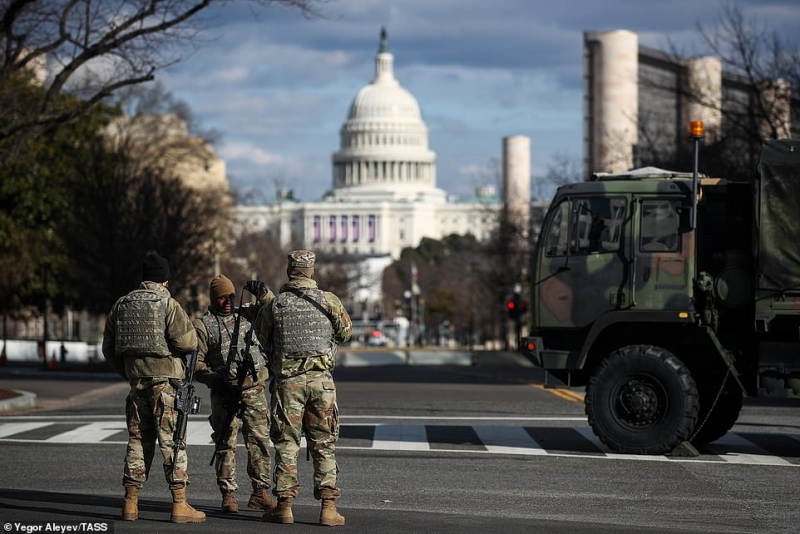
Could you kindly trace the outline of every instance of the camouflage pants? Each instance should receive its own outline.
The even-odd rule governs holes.
[[[167,381],[157,382],[145,378],[132,383],[131,390],[126,400],[126,417],[128,433],[128,440],[122,485],[140,487],[148,478],[155,452],[156,440],[161,452],[165,477],[171,489],[185,487],[188,483],[187,465],[189,461],[185,450],[179,451],[174,472],[172,467],[173,445],[173,436],[177,421],[178,413],[176,409],[176,392],[174,387]]]
[[[216,448],[216,468],[217,484],[221,492],[234,491],[239,488],[236,479],[236,448],[238,435],[241,427],[247,453],[247,471],[253,490],[270,488],[269,423],[269,406],[266,398],[264,385],[258,385],[244,390],[240,396],[243,407],[240,420],[238,414],[228,425],[229,408],[236,410],[240,409],[237,397],[232,398],[217,391],[212,391],[211,396],[212,414],[208,417],[213,431],[212,440],[220,445]]]
[[[338,413],[335,384],[329,371],[310,371],[301,375],[277,381],[272,396],[272,419],[271,436],[276,452],[274,478],[275,486],[273,493],[277,496],[297,497],[300,489],[298,478],[298,459],[302,429],[306,428],[306,438],[314,469],[314,495],[316,499],[338,498],[340,494],[338,486],[338,466],[335,459],[335,446],[339,432]]]

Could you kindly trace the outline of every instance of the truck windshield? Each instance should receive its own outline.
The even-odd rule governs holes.
[[[550,257],[563,256],[569,254],[584,254],[614,252],[619,250],[622,236],[622,224],[626,209],[626,200],[622,198],[590,197],[586,198],[573,198],[571,202],[566,200],[556,207],[546,230],[546,255]]]

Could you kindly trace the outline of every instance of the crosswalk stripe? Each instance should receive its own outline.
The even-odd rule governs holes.
[[[669,460],[669,458],[662,455],[632,455],[612,452],[610,448],[603,443],[594,433],[592,429],[587,427],[583,427],[579,428],[575,428],[576,432],[582,435],[585,439],[589,441],[602,452],[605,458],[614,459],[629,459],[633,456],[638,460],[651,461],[660,461]]]
[[[599,438],[595,435],[592,429],[588,427],[579,427],[574,430],[579,433],[582,437],[591,443],[601,452],[607,455],[614,454],[605,444],[601,442]]]
[[[361,450],[465,452],[543,456],[562,456],[627,460],[660,461],[686,461],[721,464],[764,465],[800,467],[795,462],[793,440],[800,441],[800,435],[729,433],[713,443],[699,448],[702,456],[691,458],[674,458],[667,456],[634,455],[614,453],[597,438],[589,427],[559,427],[557,433],[550,427],[526,427],[509,425],[483,426],[404,424],[379,424],[375,425],[345,425],[337,448],[344,450]],[[78,424],[48,421],[0,423],[0,441],[26,443],[113,444],[125,444],[128,439],[124,420],[113,420]],[[205,419],[189,421],[187,436],[188,445],[212,445],[210,425]],[[306,447],[305,438],[301,438],[301,448]]]
[[[492,452],[512,454],[541,455],[546,455],[547,453],[523,428],[511,426],[473,426],[474,430],[488,451]]]
[[[54,443],[92,443],[101,441],[127,428],[125,421],[110,421],[106,422],[98,422],[86,424],[65,432],[56,435],[46,439],[43,441]]]
[[[187,429],[186,442],[189,444],[212,444],[213,442],[211,436],[212,430],[210,425],[207,420],[194,421],[190,420],[187,425]]]
[[[793,464],[779,457],[771,455],[766,451],[760,447],[740,436],[732,433],[728,433],[713,443],[703,447],[718,455],[721,459],[728,463],[747,464],[774,465],[793,465]]]
[[[424,425],[377,425],[375,429],[372,448],[382,450],[430,450]]]
[[[52,422],[27,422],[23,423],[8,423],[0,424],[0,438],[1,438],[49,426],[53,424]]]

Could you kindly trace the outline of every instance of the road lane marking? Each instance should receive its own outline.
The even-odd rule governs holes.
[[[549,387],[544,384],[537,382],[533,382],[529,384],[537,389],[550,393],[561,398],[572,402],[583,403],[584,399],[583,395],[562,387]]]
[[[730,433],[712,444],[700,447],[700,457],[682,458],[614,453],[597,438],[589,427],[556,426],[560,430],[573,430],[575,436],[561,435],[555,449],[548,450],[547,427],[535,426],[530,427],[509,425],[477,426],[452,425],[452,432],[445,426],[418,424],[366,424],[341,425],[345,429],[351,427],[368,427],[372,432],[362,432],[363,436],[355,438],[342,437],[337,445],[339,450],[408,451],[464,454],[469,453],[538,456],[636,461],[689,462],[725,465],[755,465],[785,467],[800,467],[797,456],[778,446],[783,453],[771,453],[770,437],[800,440],[800,435],[770,434],[758,434],[758,444],[739,434]],[[71,423],[47,421],[8,423],[0,423],[0,442],[12,443],[94,445],[125,445],[127,441],[125,421],[119,419],[81,424],[75,429]],[[211,446],[210,427],[206,420],[189,421],[188,438],[189,447]],[[51,432],[34,434],[34,439],[26,438],[24,434],[46,427],[52,428]],[[63,432],[49,437],[42,437],[60,429],[59,425],[66,428]],[[587,440],[598,452],[587,452],[585,444]],[[347,445],[354,441],[363,441],[365,446]],[[569,440],[574,440],[574,449],[569,448]],[[301,448],[306,446],[303,438]]]
[[[338,419],[368,419],[391,420],[419,420],[440,421],[444,420],[451,421],[550,421],[587,421],[587,416],[533,416],[529,417],[515,416],[452,416],[448,415],[438,416],[395,416],[373,415],[340,415]]]
[[[473,426],[473,428],[486,449],[492,452],[510,454],[541,455],[549,454],[522,427],[506,426]]]
[[[188,444],[212,444],[213,442],[211,437],[212,429],[209,422],[206,420],[195,421],[189,420],[187,426],[187,435],[186,440]]]
[[[106,438],[116,434],[123,430],[127,432],[127,427],[125,421],[114,421],[112,422],[104,422],[90,423],[56,435],[44,440],[45,442],[56,443],[93,443],[102,441]]]
[[[583,415],[579,416],[504,416],[500,415],[492,416],[453,416],[449,415],[435,416],[412,416],[364,415],[340,415],[339,420],[354,419],[387,420],[397,420],[468,421],[587,421],[587,417]],[[29,416],[18,415],[16,416],[0,416],[0,421],[6,420],[11,421],[44,420],[72,421],[95,420],[101,419],[106,420],[114,418],[123,417],[122,415],[51,415]],[[199,413],[196,418],[206,420],[209,414]],[[197,421],[193,418],[189,423],[190,425]]]
[[[728,433],[711,444],[705,445],[704,448],[712,451],[725,461],[729,463],[746,464],[751,465],[755,464],[764,465],[794,465],[789,462],[779,457],[771,455],[765,450],[741,436],[733,433]]]
[[[16,434],[52,425],[52,422],[31,422],[27,423],[8,423],[0,424],[0,438],[2,438]]]
[[[375,429],[373,441],[373,449],[386,450],[430,450],[424,425],[377,425]]]

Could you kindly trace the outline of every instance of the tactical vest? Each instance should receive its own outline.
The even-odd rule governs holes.
[[[235,326],[236,313],[222,317],[206,311],[201,318],[208,333],[208,351],[206,357],[206,364],[213,370],[217,372],[224,368],[227,362],[233,333]],[[237,347],[239,352],[231,363],[228,379],[233,380],[238,377],[239,364],[242,360],[241,352],[246,346],[246,335],[252,325],[242,316]],[[264,360],[260,353],[260,345],[253,334],[250,352],[257,373],[264,365]]]
[[[319,309],[320,307],[329,313],[329,308],[324,298],[324,291],[317,289],[303,289],[297,291],[306,298],[298,296],[292,292],[281,292],[272,303],[274,320],[273,349],[275,356],[282,358],[298,359],[325,354],[332,354],[334,332],[332,323],[328,316]],[[311,299],[316,305],[306,300]]]
[[[143,357],[148,356],[170,356],[171,354],[165,335],[167,310],[169,296],[156,290],[148,289],[138,289],[130,293],[121,299],[118,305],[116,314],[117,318],[115,343],[117,352],[123,356]]]

